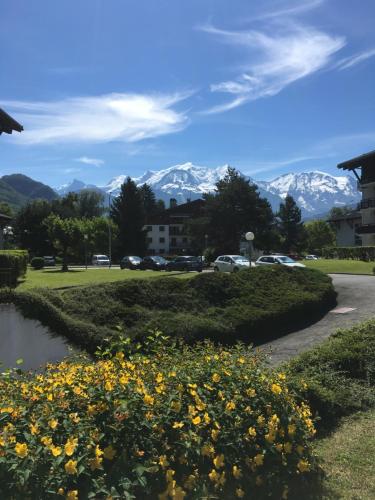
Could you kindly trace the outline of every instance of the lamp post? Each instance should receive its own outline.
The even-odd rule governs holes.
[[[253,232],[247,232],[245,235],[245,237],[248,242],[248,253],[249,257],[250,267],[251,269],[251,251],[252,241],[253,241],[255,237]]]
[[[86,234],[84,234],[84,241],[85,257],[85,267],[87,271],[87,245],[88,235]]]

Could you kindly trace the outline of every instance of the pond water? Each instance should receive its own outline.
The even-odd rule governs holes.
[[[0,305],[0,371],[5,368],[16,367],[26,370],[32,369],[36,369],[48,362],[56,362],[73,353],[72,348],[64,338],[52,335],[47,328],[37,321],[25,318],[22,315],[13,305]],[[15,362],[22,357],[23,363],[19,365]]]

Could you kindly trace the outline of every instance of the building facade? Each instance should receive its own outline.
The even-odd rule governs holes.
[[[356,229],[356,234],[360,236],[362,241],[362,246],[375,246],[375,150],[337,165],[338,168],[352,171],[358,180],[358,187],[362,194],[362,199],[358,206],[361,217],[361,221],[359,225]]]
[[[205,205],[205,201],[199,199],[179,205],[173,205],[158,216],[149,220],[146,226],[147,233],[148,253],[152,255],[176,255],[185,254],[189,252],[191,248],[191,240],[188,234],[187,227],[187,223],[192,220],[201,216]]]
[[[360,211],[352,211],[350,213],[338,216],[333,217],[330,219],[328,221],[334,230],[336,235],[336,242],[337,246],[342,246],[346,247],[355,246],[362,246],[362,241],[361,236],[356,232],[362,224],[362,219]]]

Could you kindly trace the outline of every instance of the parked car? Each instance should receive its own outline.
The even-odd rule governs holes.
[[[217,258],[214,263],[214,271],[219,272],[217,271],[226,272],[236,272],[242,269],[250,267],[250,262],[246,257],[239,255],[222,255]]]
[[[144,257],[139,266],[140,269],[143,270],[149,269],[150,270],[165,270],[167,262],[163,257],[159,256],[146,256],[148,257]]]
[[[120,268],[123,269],[130,269],[132,270],[139,269],[141,264],[142,260],[140,257],[136,256],[126,256],[121,259],[120,264]]]
[[[319,258],[318,256],[314,255],[306,255],[305,258],[305,260],[318,260]]]
[[[188,256],[181,256],[169,261],[166,265],[166,271],[195,271],[202,272],[203,266],[203,262],[200,257]]]
[[[272,265],[279,264],[284,265],[290,267],[306,267],[304,264],[296,262],[295,260],[287,256],[283,255],[270,255],[268,256],[262,256],[257,259],[256,264],[257,266]]]
[[[54,266],[56,265],[55,258],[52,256],[43,256],[44,264],[44,266]]]
[[[107,255],[93,255],[92,260],[92,265],[104,266],[108,266],[110,265],[110,261]]]

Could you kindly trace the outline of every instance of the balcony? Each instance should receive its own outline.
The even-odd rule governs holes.
[[[375,198],[367,198],[367,199],[360,200],[362,201],[358,204],[358,210],[371,208],[375,208]]]
[[[356,233],[359,234],[375,234],[375,223],[371,224],[362,225],[357,228],[356,229]]]

